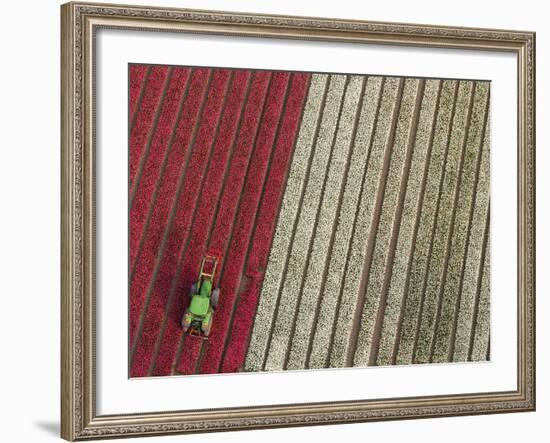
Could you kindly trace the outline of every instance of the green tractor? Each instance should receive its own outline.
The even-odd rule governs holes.
[[[182,325],[184,333],[205,338],[209,336],[211,330],[214,311],[218,304],[220,289],[212,289],[213,285],[214,277],[218,262],[218,257],[211,255],[206,255],[202,261],[198,279],[191,288],[190,293],[191,304],[186,309],[182,319]]]

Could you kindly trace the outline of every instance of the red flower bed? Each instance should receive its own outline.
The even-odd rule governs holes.
[[[219,208],[208,248],[222,251],[222,258],[216,279],[218,285],[222,285],[219,305],[216,311],[211,335],[220,327],[218,320],[218,313],[223,302],[227,295],[223,289],[223,282],[220,277],[227,260],[227,248],[229,244],[229,236],[236,217],[237,207],[244,183],[248,165],[253,148],[256,132],[261,116],[270,77],[270,73],[264,72],[256,72],[253,76],[251,90],[236,142],[229,172],[221,199]],[[198,340],[188,339],[184,343],[177,367],[177,373],[190,374],[194,373],[201,346]],[[177,293],[183,293],[192,283],[196,277],[197,269],[179,279]]]
[[[130,244],[131,276],[130,307],[130,342],[133,348],[130,376],[169,375],[175,371],[183,374],[239,371],[244,359],[284,187],[310,75],[262,71],[174,68],[143,169],[130,210]],[[183,312],[189,301],[189,289],[197,277],[203,255],[213,252],[219,253],[220,259],[215,284],[221,288],[220,300],[214,316],[212,332],[208,340],[183,336],[180,323]],[[137,101],[146,72],[133,65],[131,69],[130,101]],[[139,136],[131,139],[131,153],[139,158]],[[142,93],[144,102],[154,74],[153,67]],[[150,126],[153,120],[141,119],[141,106],[135,124]],[[139,132],[147,134],[146,127]]]
[[[215,211],[218,204],[225,171],[229,169],[230,153],[237,129],[240,114],[244,112],[246,91],[249,87],[251,74],[244,71],[236,71],[228,94],[226,106],[221,120],[207,179],[204,183],[201,197],[199,202],[188,243],[182,246],[178,268],[170,289],[171,305],[166,307],[167,314],[164,320],[164,332],[161,337],[159,350],[155,362],[153,370],[153,375],[165,375],[170,374],[180,339],[181,330],[180,321],[185,308],[189,301],[187,295],[190,288],[196,278],[200,263],[208,245],[209,234],[216,217]]]
[[[177,187],[182,165],[186,164],[190,155],[189,145],[195,121],[199,111],[200,104],[205,95],[207,79],[209,70],[201,69],[193,72],[191,79],[191,85],[175,135],[169,151],[166,168],[160,182],[157,199],[151,203],[150,221],[147,230],[143,232],[144,241],[136,259],[135,270],[130,280],[132,301],[130,305],[130,344],[133,345],[149,286],[153,284],[152,280],[155,276],[155,264],[160,246],[169,221],[169,215],[176,197]]]
[[[164,67],[153,67],[147,80],[134,126],[130,129],[130,154],[129,171],[130,185],[133,186],[135,177],[143,152],[144,152],[148,136],[157,108],[159,104],[163,89],[168,73],[168,68]]]
[[[263,185],[272,155],[273,143],[282,112],[287,88],[289,73],[275,73],[272,78],[271,85],[258,131],[253,153],[237,210],[234,228],[230,234],[231,242],[227,254],[221,282],[221,295],[219,305],[215,313],[215,326],[212,330],[200,369],[200,373],[210,373],[217,372],[223,349],[230,318],[236,298],[246,256],[253,229],[259,202],[262,194]]]
[[[264,193],[254,229],[254,235],[251,245],[247,264],[244,272],[245,282],[238,297],[238,303],[234,310],[233,322],[229,324],[227,333],[229,340],[223,351],[224,355],[222,365],[220,372],[237,372],[244,361],[255,314],[267,261],[276,224],[276,220],[298,129],[299,122],[309,81],[309,74],[293,74],[284,115],[282,119],[276,142],[275,150],[268,177],[264,185]]]
[[[134,266],[147,217],[149,213],[154,194],[161,176],[163,161],[170,146],[169,143],[174,134],[178,110],[184,98],[186,87],[190,74],[190,70],[185,68],[175,68],[167,92],[151,144],[150,152],[146,160],[140,180],[136,187],[134,198],[130,202],[130,219],[131,227],[129,239],[130,245],[130,270]]]
[[[211,83],[204,96],[197,122],[193,129],[190,149],[192,150],[188,165],[182,169],[183,181],[181,185],[181,193],[175,193],[178,199],[175,203],[175,213],[166,242],[161,247],[153,273],[156,279],[153,283],[150,302],[147,307],[141,335],[137,343],[131,368],[131,376],[142,376],[147,375],[154,347],[162,321],[170,290],[171,283],[176,270],[182,244],[186,241],[190,231],[192,216],[195,210],[203,181],[207,172],[206,168],[211,156],[213,139],[220,115],[223,98],[225,94],[229,75],[229,71],[221,70],[213,72]]]
[[[134,114],[136,110],[138,100],[143,88],[146,75],[149,70],[149,66],[143,65],[131,64],[129,70],[129,122],[133,121]]]

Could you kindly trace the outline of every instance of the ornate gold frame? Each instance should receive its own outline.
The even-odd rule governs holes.
[[[62,147],[61,174],[61,296],[61,436],[68,440],[183,433],[384,420],[535,410],[535,33],[528,32],[324,19],[100,4],[69,3],[61,6]],[[101,27],[149,30],[367,43],[508,51],[517,54],[518,66],[518,377],[516,391],[375,400],[335,402],[120,415],[97,416],[95,408],[94,324],[95,273],[94,110],[94,31]]]

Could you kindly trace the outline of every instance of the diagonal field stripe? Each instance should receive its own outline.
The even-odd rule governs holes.
[[[139,183],[135,188],[134,201],[130,200],[130,221],[131,227],[129,235],[129,267],[132,271],[144,239],[142,233],[147,230],[148,216],[151,212],[151,204],[155,201],[160,179],[166,166],[167,153],[170,149],[170,140],[174,133],[179,113],[188,92],[188,86],[191,73],[190,69],[174,68],[171,80],[151,144],[150,153],[147,157]]]
[[[164,318],[155,348],[155,359],[151,372],[155,375],[169,375],[173,359],[172,350],[176,348],[180,332],[180,320],[188,294],[176,293],[180,276],[195,272],[200,259],[205,253],[209,228],[215,218],[215,206],[211,203],[218,201],[226,171],[231,163],[233,148],[239,125],[243,117],[248,95],[251,88],[251,73],[237,71],[234,75],[234,79],[228,94],[224,116],[220,121],[210,166],[209,170],[223,172],[210,175],[205,183],[201,198],[196,213],[196,218],[199,222],[192,226],[193,233],[187,237],[188,244],[183,245],[177,269],[172,278],[169,293],[169,302],[166,308],[167,313]],[[190,254],[186,251],[200,252]]]
[[[323,116],[317,139],[314,148],[314,155],[305,190],[303,203],[299,213],[299,219],[288,259],[288,267],[282,287],[279,307],[273,329],[270,335],[268,351],[264,365],[266,370],[275,370],[282,369],[287,347],[290,339],[289,333],[297,306],[300,284],[305,277],[310,248],[320,209],[321,199],[326,181],[326,176],[334,151],[334,140],[344,101],[344,96],[349,80],[348,76],[331,76],[330,83]]]
[[[490,239],[489,235],[490,227],[490,211],[487,212],[486,228],[484,237],[485,247],[482,256],[482,262],[483,266],[478,291],[478,309],[477,314],[474,318],[475,323],[473,323],[472,330],[469,361],[483,361],[489,359],[490,317],[489,313],[490,303]]]
[[[435,334],[431,362],[446,362],[450,361],[451,341],[454,345],[453,329],[456,313],[462,297],[461,282],[463,278],[463,268],[467,253],[471,222],[471,217],[475,204],[476,189],[482,150],[483,137],[488,99],[488,83],[478,83],[475,88],[472,111],[470,117],[466,142],[463,165],[461,169],[460,185],[455,206],[455,220],[451,236],[448,263],[441,286],[441,311],[434,328]],[[464,278],[477,280],[474,275],[468,275]],[[479,256],[475,260],[479,262]]]
[[[382,77],[369,77],[366,81],[359,118],[353,143],[353,151],[343,193],[341,206],[336,222],[336,229],[326,279],[325,286],[319,305],[319,311],[312,338],[310,361],[310,367],[326,367],[331,352],[335,327],[335,320],[338,316],[343,283],[347,268],[351,242],[356,228],[356,218],[365,171],[377,112],[382,89]]]
[[[297,310],[293,321],[294,329],[289,336],[292,340],[288,361],[288,368],[303,368],[307,366],[307,359],[310,337],[315,321],[316,311],[323,288],[324,275],[326,275],[325,262],[331,254],[331,239],[342,188],[349,168],[351,147],[357,122],[357,117],[361,108],[361,99],[365,81],[363,76],[349,76],[349,82],[346,92],[336,134],[333,144],[333,153],[323,187],[322,199],[311,247],[308,257],[307,273],[299,291],[300,296],[297,306]]]
[[[236,149],[228,177],[229,186],[225,187],[221,200],[220,206],[208,250],[219,251],[223,254],[215,286],[224,286],[220,278],[227,259],[227,253],[230,242],[231,233],[237,217],[237,210],[255,147],[255,142],[263,115],[266,108],[273,74],[269,72],[257,72],[254,76],[254,81],[257,93],[251,94],[245,114],[244,125],[240,127],[240,131],[237,141]],[[179,356],[176,356],[175,365],[177,372],[183,374],[191,374],[195,373],[202,346],[202,340],[194,338],[186,340]],[[191,276],[187,276],[188,280],[178,292],[182,294],[189,288],[196,277],[196,268]],[[179,340],[183,338],[182,333]]]
[[[314,74],[312,77],[301,125],[282,203],[270,253],[249,346],[245,362],[245,369],[249,371],[257,371],[262,369],[267,348],[269,335],[273,321],[278,301],[275,295],[279,293],[282,275],[286,265],[286,252],[290,247],[293,228],[300,205],[300,199],[295,197],[302,194],[305,184],[306,175],[309,168],[312,150],[322,115],[329,80],[328,76]]]
[[[130,237],[130,376],[135,377],[185,374],[487,360],[490,352],[489,293],[489,83],[481,81],[424,79],[373,76],[134,65],[129,67],[130,163],[135,165],[129,185]],[[214,286],[222,288],[208,341],[183,335],[180,322],[203,256],[210,251],[221,256]]]
[[[170,68],[160,66],[156,66],[151,68],[138,109],[136,110],[135,123],[130,130],[130,146],[131,146],[129,158],[129,181],[132,188],[134,187],[134,182],[144,155],[146,155],[146,147],[150,139],[150,135],[153,129],[153,121],[161,104],[161,100],[164,88],[169,75]]]
[[[240,283],[240,278],[246,264],[247,255],[250,245],[266,178],[269,174],[275,147],[277,143],[278,130],[283,118],[290,89],[290,74],[285,72],[277,72],[273,74],[270,91],[254,144],[254,152],[249,164],[249,172],[246,178],[237,207],[236,219],[229,239],[227,256],[220,277],[220,292],[225,295],[220,298],[220,303],[215,313],[216,326],[212,331],[205,350],[203,361],[198,363],[199,373],[213,373],[218,372],[224,347],[226,343],[226,335],[229,331],[231,318],[237,299]]]
[[[209,76],[207,70],[196,70],[191,81],[190,93],[186,101],[167,160],[166,168],[163,172],[159,185],[158,198],[151,205],[151,211],[149,227],[144,233],[142,253],[136,258],[135,271],[130,279],[130,286],[132,301],[130,312],[130,341],[133,349],[135,345],[135,337],[140,327],[143,307],[147,304],[151,288],[156,279],[155,272],[159,268],[154,264],[160,262],[160,250],[165,242],[176,201],[177,201],[181,182],[185,173],[182,174],[181,165],[187,165],[192,151],[193,136],[197,126],[196,121],[199,114],[201,105],[204,101],[207,82]]]
[[[170,208],[167,216],[165,225],[158,231],[162,233],[158,247],[150,250],[148,255],[143,255],[142,258],[150,258],[155,260],[148,261],[142,260],[141,266],[151,270],[150,274],[139,274],[138,278],[147,279],[148,283],[142,312],[140,316],[138,328],[134,336],[134,342],[130,358],[131,370],[136,365],[132,363],[138,361],[140,356],[135,356],[142,333],[148,334],[150,331],[144,329],[147,319],[148,308],[155,293],[155,288],[158,281],[163,279],[165,268],[161,267],[165,259],[165,252],[169,257],[172,252],[169,248],[173,240],[174,233],[180,234],[182,206],[181,200],[185,198],[186,194],[181,192],[190,180],[196,180],[201,178],[201,174],[196,175],[187,173],[189,169],[193,170],[197,163],[197,159],[203,156],[203,146],[197,142],[197,134],[202,130],[205,114],[205,110],[208,99],[208,92],[213,76],[211,71],[205,71],[206,77],[205,82],[200,90],[199,102],[197,114],[190,129],[187,153],[183,163],[177,171],[177,177],[174,196],[167,202],[162,201],[167,197],[161,194],[157,202],[160,206],[163,202],[166,208]],[[154,231],[154,224],[147,233],[149,242],[155,242],[155,237],[149,234]]]
[[[206,93],[207,98],[194,142],[193,152],[189,161],[188,169],[194,173],[186,174],[181,186],[181,191],[168,237],[162,252],[158,275],[151,292],[150,302],[148,304],[141,335],[137,344],[131,372],[133,376],[146,376],[151,362],[153,351],[167,303],[171,279],[177,266],[177,261],[182,247],[191,230],[191,221],[196,211],[196,207],[202,193],[203,184],[206,179],[209,165],[212,155],[215,133],[225,101],[227,87],[230,77],[230,72],[226,70],[213,71],[212,80]]]
[[[238,285],[239,289],[237,304],[232,324],[228,331],[229,341],[224,349],[222,372],[236,372],[243,364],[250,335],[265,269],[272,239],[276,224],[277,214],[283,191],[289,165],[295,145],[297,132],[303,114],[304,102],[311,75],[302,73],[293,73],[283,118],[277,134],[277,143],[274,148],[272,161],[269,174],[262,189],[261,206],[258,212],[246,268]]]
[[[129,102],[128,115],[129,129],[131,130],[135,124],[136,111],[139,107],[151,67],[147,65],[139,64],[130,64],[128,73],[129,77]]]
[[[380,96],[374,123],[374,132],[370,139],[367,164],[363,179],[352,239],[340,297],[339,310],[337,315],[330,356],[330,367],[343,367],[347,365],[347,360],[350,349],[352,336],[355,332],[353,321],[361,285],[363,265],[367,251],[367,242],[374,214],[378,186],[382,171],[385,145],[390,129],[390,122],[397,96],[400,81],[395,78],[382,78],[382,92]]]
[[[486,115],[486,121],[478,185],[476,192],[476,200],[473,215],[468,254],[465,265],[460,304],[457,321],[453,361],[469,361],[469,352],[474,337],[485,337],[488,330],[489,318],[488,299],[481,301],[478,295],[479,283],[484,272],[485,260],[484,255],[489,255],[486,245],[486,227],[489,216],[489,206],[490,188],[489,183],[490,169],[489,120]],[[485,360],[485,352],[477,352],[476,357],[481,360]],[[479,326],[479,332],[475,331],[475,321]]]
[[[404,168],[409,146],[408,142],[419,84],[418,80],[408,79],[404,81],[402,94],[394,133],[390,135],[386,149],[392,151],[387,174],[384,185],[378,188],[378,192],[383,193],[383,197],[377,229],[376,236],[365,293],[365,300],[354,358],[354,366],[368,366],[379,305],[384,305],[381,299],[386,267],[388,262],[394,225],[400,223],[396,218],[396,211],[401,181],[404,177]]]
[[[402,173],[399,185],[393,184],[397,193],[397,197],[395,213],[393,217],[393,222],[391,236],[388,246],[388,254],[384,270],[384,277],[379,298],[370,350],[369,365],[376,365],[378,357],[385,312],[388,300],[389,287],[391,280],[391,269],[395,260],[397,243],[398,237],[403,219],[403,211],[405,192],[410,177],[412,160],[417,130],[419,121],[421,105],[424,93],[426,81],[423,78],[418,81],[414,108],[409,125],[405,151],[406,151]]]
[[[398,325],[406,291],[406,276],[409,270],[410,258],[414,244],[414,234],[418,216],[417,211],[420,206],[423,181],[427,168],[430,142],[440,88],[440,80],[427,80],[425,86],[413,150],[410,171],[408,177],[394,259],[391,270],[391,275],[378,353],[377,365],[391,364],[398,330]]]
[[[399,345],[396,360],[396,364],[408,364],[412,363],[421,302],[424,289],[424,282],[431,250],[431,237],[438,208],[441,181],[447,155],[448,139],[454,111],[454,107],[457,90],[457,81],[442,81],[442,87],[435,125],[427,173],[417,234],[409,274],[409,285],[404,308],[401,334],[397,337]]]
[[[169,88],[172,82],[173,69],[169,67],[166,77],[156,109],[152,120],[150,124],[150,128],[148,132],[143,151],[136,170],[133,182],[133,186],[130,191],[129,200],[129,207],[132,207],[136,194],[137,189],[141,181],[145,165],[148,162],[154,137],[157,131],[157,126],[164,109]]]
[[[472,82],[459,82],[455,111],[442,185],[436,223],[432,239],[432,248],[425,285],[425,292],[420,314],[420,327],[418,333],[417,346],[414,358],[415,363],[430,363],[432,347],[434,339],[434,331],[440,298],[440,290],[448,258],[450,234],[452,230],[455,218],[456,200],[458,194],[457,189],[460,184],[460,170],[462,165],[465,141],[471,109],[473,103],[472,96],[474,87]]]

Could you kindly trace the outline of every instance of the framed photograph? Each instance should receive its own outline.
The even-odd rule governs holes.
[[[97,4],[75,2],[61,7],[62,29],[62,306],[61,437],[70,440],[370,421],[535,410],[535,34],[530,32]]]

